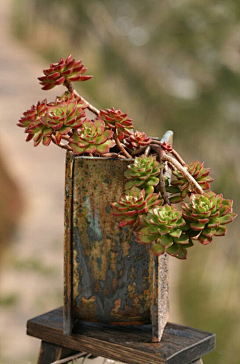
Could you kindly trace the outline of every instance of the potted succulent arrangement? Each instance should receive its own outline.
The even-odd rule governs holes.
[[[87,70],[81,60],[75,61],[70,54],[65,61],[62,57],[58,63],[51,64],[49,69],[43,70],[44,76],[39,78],[43,90],[49,90],[58,85],[63,85],[68,90],[53,102],[41,101],[24,112],[17,125],[23,127],[27,135],[27,141],[33,140],[34,146],[43,145],[48,146],[51,142],[67,151],[65,196],[64,299],[64,322],[66,335],[71,332],[76,319],[96,321],[121,325],[129,325],[152,323],[152,342],[159,342],[168,316],[168,256],[186,260],[188,250],[196,241],[207,246],[214,237],[226,235],[226,225],[237,216],[232,210],[232,201],[210,191],[210,184],[213,180],[209,175],[209,168],[205,168],[203,163],[196,161],[186,164],[172,146],[172,132],[167,132],[163,138],[148,137],[145,133],[136,130],[129,116],[116,108],[99,110],[79,95],[72,85],[73,81],[88,81],[92,76],[85,75]],[[92,117],[86,116],[87,112],[91,112]]]

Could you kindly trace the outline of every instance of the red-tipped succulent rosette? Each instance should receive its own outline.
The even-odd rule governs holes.
[[[128,115],[120,110],[116,110],[112,107],[111,109],[101,110],[100,109],[99,118],[101,118],[105,123],[107,128],[108,128],[114,131],[117,135],[119,139],[120,140],[121,140],[125,137],[131,134],[133,128],[132,119],[128,118]]]
[[[70,54],[65,61],[62,57],[58,63],[54,63],[50,65],[50,68],[43,71],[44,76],[38,78],[43,90],[49,90],[58,85],[62,85],[66,81],[72,82],[77,81],[84,81],[88,80],[93,77],[91,75],[84,75],[87,70],[87,68],[82,64],[82,60],[75,61]]]
[[[147,213],[149,209],[157,205],[162,204],[162,201],[158,199],[160,194],[153,193],[146,195],[144,189],[141,190],[136,187],[132,187],[127,193],[122,195],[118,201],[111,204],[113,211],[113,215],[121,218],[121,222],[119,223],[119,227],[122,227],[135,224],[141,216]]]
[[[115,146],[115,141],[112,139],[113,135],[113,131],[106,129],[104,121],[100,119],[96,119],[92,121],[88,119],[85,119],[82,124],[81,129],[75,130],[70,140],[69,145],[72,149],[75,154],[91,153],[92,154],[104,154],[109,152],[109,149]]]
[[[183,216],[185,220],[189,226],[188,234],[193,236],[195,235],[199,242],[204,245],[209,244],[212,240],[212,236],[224,236],[227,230],[225,225],[229,223],[238,215],[232,212],[232,208],[233,200],[228,200],[223,198],[222,194],[218,195],[211,191],[207,192],[202,195],[196,194],[192,194],[190,198],[190,203],[186,203],[182,204]]]
[[[151,193],[154,191],[154,187],[158,185],[159,179],[160,169],[163,168],[163,165],[156,161],[156,157],[152,156],[147,156],[143,155],[135,158],[133,164],[128,165],[128,170],[124,172],[125,177],[129,180],[125,185],[126,191],[134,186],[140,188],[144,188],[146,193]]]
[[[130,149],[135,149],[140,147],[149,145],[152,141],[149,137],[147,137],[146,133],[135,130],[134,133],[129,135],[126,139],[126,146]]]
[[[158,206],[148,212],[148,214],[142,220],[142,227],[138,228],[135,233],[137,237],[137,241],[141,244],[148,244],[152,243],[151,249],[154,255],[161,255],[165,252],[180,259],[186,259],[187,255],[187,248],[193,245],[190,238],[182,231],[186,223],[182,217],[182,212],[177,210],[174,206],[165,205],[163,206]]]
[[[33,139],[35,147],[42,142],[45,146],[49,145],[53,135],[56,143],[59,144],[64,136],[71,134],[73,130],[79,128],[82,124],[82,120],[85,116],[84,108],[87,106],[81,101],[81,99],[73,94],[65,94],[61,97],[57,97],[55,102],[49,103],[45,100],[32,107],[29,111],[24,112],[23,116],[19,121],[18,126],[25,127],[25,132],[28,133],[27,141]]]
[[[176,170],[171,173],[177,178],[171,181],[171,186],[167,186],[166,190],[176,196],[170,198],[171,203],[177,203],[182,201],[188,194],[192,192],[190,183],[184,175],[179,171]],[[188,171],[201,187],[204,191],[210,188],[210,184],[213,180],[213,178],[209,176],[210,170],[209,168],[204,168],[204,163],[200,163],[199,160],[191,163],[186,167]]]

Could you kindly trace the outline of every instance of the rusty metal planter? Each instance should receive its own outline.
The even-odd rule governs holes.
[[[162,333],[167,321],[169,309],[168,296],[168,256],[154,257],[145,245],[139,245],[136,241],[131,226],[119,229],[117,219],[112,215],[110,203],[118,199],[123,192],[125,181],[124,173],[128,164],[132,163],[132,159],[97,158],[76,156],[68,151],[66,162],[65,211],[64,273],[64,334],[70,334],[76,319],[118,325],[138,325],[152,323],[153,341],[160,341]],[[171,143],[172,132],[167,132],[163,139]]]

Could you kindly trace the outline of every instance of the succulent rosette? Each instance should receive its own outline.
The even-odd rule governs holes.
[[[192,194],[190,198],[190,203],[186,203],[182,204],[183,216],[186,221],[189,225],[189,230],[186,232],[190,235],[196,235],[200,243],[204,245],[209,244],[212,240],[212,236],[222,236],[226,234],[226,229],[225,225],[231,222],[231,221],[238,215],[232,212],[232,207],[233,201],[231,200],[224,199],[222,195],[218,195],[211,191],[207,192],[202,195],[196,194]]]
[[[157,162],[155,156],[147,156],[143,155],[139,157],[136,157],[133,164],[128,165],[128,169],[124,174],[130,181],[125,184],[126,191],[134,186],[145,189],[146,194],[154,192],[154,187],[159,183],[159,179],[160,169],[163,168],[163,165]]]
[[[183,231],[186,223],[182,217],[182,212],[177,210],[174,206],[165,205],[163,206],[158,206],[148,212],[147,216],[142,219],[143,226],[136,230],[137,241],[142,244],[148,244],[154,242],[156,243],[150,247],[154,255],[160,255],[165,252],[180,259],[186,259],[187,253],[186,247],[187,248],[193,245],[190,238]]]
[[[128,148],[131,149],[139,148],[140,147],[149,145],[152,141],[149,137],[147,137],[146,133],[135,130],[134,133],[129,135],[130,136],[126,138],[126,143],[125,143]]]
[[[29,111],[24,112],[23,116],[19,121],[18,126],[25,127],[25,132],[28,133],[27,142],[33,138],[34,146],[38,146],[41,142],[45,145],[49,145],[53,136],[56,143],[59,144],[63,136],[65,136],[72,132],[72,130],[80,127],[82,123],[82,118],[86,116],[83,109],[87,106],[80,100],[82,99],[72,94],[65,94],[61,97],[57,97],[55,102],[49,103],[45,100],[32,107]]]
[[[88,119],[85,119],[82,124],[81,129],[75,130],[70,140],[69,145],[72,149],[75,154],[91,153],[96,154],[103,154],[108,153],[110,148],[111,148],[115,145],[115,141],[112,139],[113,135],[113,131],[105,128],[105,123],[100,119],[96,119],[92,121]]]
[[[162,204],[162,200],[159,200],[159,194],[153,193],[146,195],[144,189],[140,190],[140,189],[136,187],[132,187],[127,193],[122,195],[118,201],[111,204],[113,211],[113,215],[121,218],[122,219],[118,227],[123,227],[127,225],[131,225],[135,224],[140,217],[148,212],[149,209],[157,205]]]
[[[167,152],[172,152],[172,145],[168,143],[167,143],[164,141],[161,146],[163,150],[165,150]]]
[[[83,74],[87,71],[87,68],[82,64],[82,60],[75,61],[70,54],[65,61],[62,57],[58,63],[54,63],[50,65],[50,68],[43,71],[44,76],[38,78],[43,90],[49,90],[58,85],[62,85],[66,81],[74,82],[75,81],[85,81],[93,77],[91,76],[87,76]]]
[[[106,126],[115,132],[120,140],[121,140],[126,136],[131,134],[133,128],[132,119],[128,118],[128,115],[120,110],[116,110],[112,107],[111,109],[101,110],[100,109],[99,117],[105,122]]]
[[[172,174],[177,178],[171,182],[171,186],[167,186],[167,191],[171,193],[177,195],[170,201],[174,203],[179,202],[185,198],[189,192],[193,192],[191,190],[191,186],[189,182],[183,174],[179,171],[175,170]],[[214,179],[209,176],[210,170],[209,168],[204,168],[204,163],[200,163],[199,161],[196,161],[191,163],[187,166],[187,170],[198,183],[204,191],[210,188],[210,181],[211,183]]]

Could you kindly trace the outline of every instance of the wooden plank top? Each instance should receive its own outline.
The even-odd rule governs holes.
[[[63,335],[63,309],[59,308],[32,319],[27,322],[27,334],[47,342],[70,348],[74,350],[88,352],[94,355],[99,356],[132,364],[132,363],[147,364],[151,363],[156,364],[188,364],[208,353],[214,349],[215,345],[215,334],[170,323],[167,324],[160,343],[151,343],[151,325],[137,326],[114,326],[80,321],[75,326],[72,335]]]

